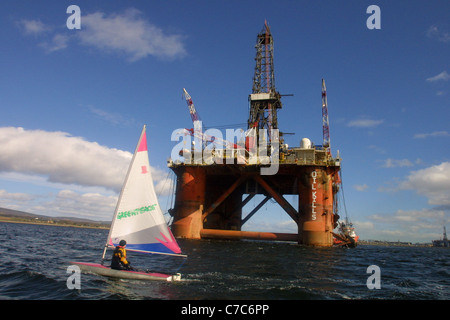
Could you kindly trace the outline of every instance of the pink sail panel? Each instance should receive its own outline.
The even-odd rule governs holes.
[[[156,240],[157,240],[171,251],[175,253],[181,253],[181,250],[178,245],[170,229],[168,229],[171,239],[167,238],[161,231],[160,235],[164,238],[165,241],[160,240],[162,239],[156,238]]]
[[[139,147],[138,148],[137,152],[147,151],[148,149],[147,150],[147,145],[146,132],[144,131],[142,135],[142,136]]]

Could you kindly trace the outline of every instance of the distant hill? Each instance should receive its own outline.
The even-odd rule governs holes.
[[[110,226],[110,222],[101,221],[97,221],[88,219],[73,217],[54,217],[42,215],[39,215],[21,211],[4,208],[0,208],[0,217],[3,221],[36,223],[40,223],[62,225],[82,226],[87,227],[96,227],[105,228]]]

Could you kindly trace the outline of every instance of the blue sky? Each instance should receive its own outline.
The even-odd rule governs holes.
[[[449,1],[175,1],[4,1],[0,2],[0,71],[0,206],[54,216],[76,216],[107,220],[111,218],[120,186],[143,124],[147,124],[150,158],[163,207],[167,202],[169,171],[165,163],[176,143],[169,139],[175,129],[193,126],[181,90],[187,88],[206,127],[239,124],[244,130],[248,115],[248,96],[251,92],[255,52],[255,39],[267,18],[275,41],[275,83],[279,93],[295,95],[282,98],[283,108],[277,115],[281,131],[296,133],[285,138],[289,146],[298,146],[302,137],[307,137],[317,144],[322,143],[321,94],[321,78],[325,79],[327,85],[332,153],[340,150],[346,207],[362,239],[372,239],[428,242],[441,236],[443,223],[449,225],[450,193],[450,26]],[[295,231],[293,222],[276,204],[269,204],[245,225],[248,230]],[[81,10],[81,30],[69,30],[66,25],[68,5],[77,4]],[[369,30],[366,25],[368,5],[377,4],[381,11],[381,29]],[[257,201],[244,208],[248,213]]]

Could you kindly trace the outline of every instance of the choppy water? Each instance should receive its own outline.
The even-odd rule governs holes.
[[[67,269],[71,261],[99,262],[107,234],[106,230],[5,223],[0,223],[0,299],[37,300],[95,300],[100,299],[113,300],[118,299],[207,300],[211,299],[242,300],[296,300],[311,299],[316,300],[373,299],[450,300],[450,250],[443,248],[361,246],[354,249],[330,248],[312,248],[290,243],[258,242],[254,241],[203,241],[181,240],[180,245],[185,253],[189,255],[188,259],[159,256],[128,255],[134,266],[174,272],[179,268],[184,280],[178,283],[111,279],[91,274],[81,274],[81,290],[67,288]],[[380,267],[380,289],[369,290],[366,284],[369,275],[367,269],[371,264]]]

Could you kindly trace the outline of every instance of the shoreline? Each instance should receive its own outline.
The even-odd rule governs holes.
[[[56,222],[36,221],[24,219],[10,218],[4,217],[0,217],[0,222],[9,223],[29,224],[36,225],[44,225],[49,226],[68,227],[83,228],[96,229],[103,229],[107,230],[111,227],[108,225],[102,225],[82,223],[79,223],[71,221],[66,223]]]
[[[358,242],[358,246],[379,246],[400,247],[433,247],[432,243],[419,243],[403,242],[397,241],[399,242],[395,242],[376,240],[359,240]]]
[[[111,227],[109,225],[93,224],[95,223],[78,222],[67,220],[67,222],[51,222],[40,220],[42,221],[36,221],[28,219],[14,218],[10,217],[0,216],[0,222],[9,223],[15,223],[50,226],[69,227],[82,228],[107,230]],[[432,243],[416,243],[394,242],[385,241],[377,240],[360,240],[357,245],[364,246],[387,246],[391,247],[395,246],[400,247],[433,247]]]

